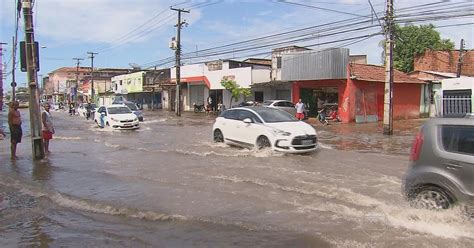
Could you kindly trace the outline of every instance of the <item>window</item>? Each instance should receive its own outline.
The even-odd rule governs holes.
[[[249,111],[241,110],[240,109],[238,119],[242,121],[247,118],[250,118],[253,122],[254,123],[262,123],[260,119],[256,115]]]
[[[237,120],[238,118],[238,114],[237,110],[229,110],[225,111],[222,115],[222,117],[227,118],[225,119],[230,119]]]
[[[254,98],[255,102],[261,102],[259,103],[263,102],[264,97],[264,93],[261,91],[256,91],[254,94]]]
[[[282,64],[282,57],[277,57],[277,67],[278,69],[281,68]]]
[[[284,106],[286,107],[295,108],[295,105],[291,102],[283,102]]]
[[[442,126],[442,141],[443,147],[446,151],[450,152],[466,154],[474,155],[474,126],[445,125],[446,126]]]

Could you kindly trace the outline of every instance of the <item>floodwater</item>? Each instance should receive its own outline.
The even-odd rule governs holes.
[[[407,166],[407,148],[421,121],[404,123],[396,138],[385,138],[378,134],[377,126],[347,126],[336,124],[324,127],[316,125],[322,146],[316,153],[302,155],[285,155],[266,150],[256,151],[212,143],[210,136],[213,119],[202,115],[188,114],[179,118],[164,112],[146,112],[145,120],[138,131],[115,131],[96,128],[92,121],[53,111],[56,133],[51,145],[52,154],[42,161],[32,161],[28,131],[19,147],[19,160],[9,160],[9,141],[0,141],[0,247],[58,247],[258,247],[472,247],[474,240],[474,223],[462,215],[458,209],[442,212],[411,209],[400,194],[401,178]],[[23,111],[24,129],[28,128],[27,111]],[[376,130],[365,136],[364,129]],[[0,122],[5,122],[5,113],[1,113]]]

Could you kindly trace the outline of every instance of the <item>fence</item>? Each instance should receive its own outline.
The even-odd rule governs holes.
[[[443,116],[452,117],[461,117],[468,113],[472,113],[472,98],[470,92],[457,92],[453,94],[447,94],[445,93],[442,99],[443,105]]]

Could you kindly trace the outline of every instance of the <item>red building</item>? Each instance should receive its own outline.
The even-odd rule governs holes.
[[[350,63],[347,68],[347,79],[314,80],[294,81],[292,87],[292,99],[296,101],[301,98],[304,102],[309,103],[311,109],[318,109],[322,103],[337,104],[340,116],[343,122],[371,122],[383,120],[385,68],[381,66],[362,64],[354,64]],[[423,81],[413,78],[402,72],[395,70],[394,81],[393,102],[394,106],[393,119],[411,119],[420,117],[420,111],[421,93]]]

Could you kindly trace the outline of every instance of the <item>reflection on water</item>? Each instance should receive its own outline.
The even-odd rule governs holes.
[[[47,181],[51,179],[52,173],[52,168],[50,160],[47,158],[33,162],[32,179],[35,181]]]

